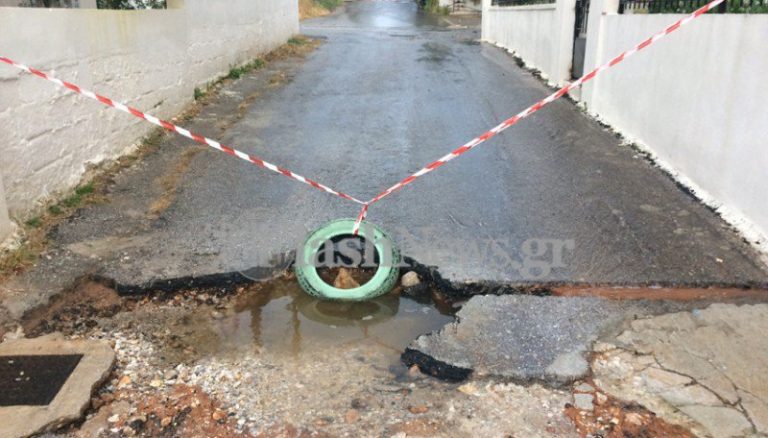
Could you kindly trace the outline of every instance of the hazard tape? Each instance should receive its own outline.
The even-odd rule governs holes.
[[[353,233],[357,235],[361,223],[365,218],[370,206],[450,161],[462,155],[568,93],[571,90],[591,80],[599,74],[654,43],[711,10],[725,0],[713,0],[700,8],[626,51],[534,104],[488,131],[461,146],[383,191],[367,202],[362,201],[283,168],[265,161],[259,158],[229,147],[126,105],[87,90],[74,84],[56,78],[41,71],[16,62],[6,57],[0,57],[0,61],[54,83],[67,88],[77,93],[100,102],[105,105],[122,111],[193,140],[277,173],[339,197],[362,205],[354,226]]]
[[[0,61],[66,88],[79,94],[97,101],[103,104],[127,113],[161,127],[167,130],[175,132],[185,137],[246,161],[252,164],[259,166],[339,197],[364,205],[365,203],[353,197],[295,173],[291,171],[235,149],[231,148],[211,139],[199,135],[193,132],[104,96],[100,95],[69,82],[61,80],[49,74],[16,62],[6,57],[0,57]]]
[[[385,190],[366,202],[359,213],[354,232],[356,234],[361,221],[365,218],[370,205],[377,202],[450,161],[462,155],[539,110],[548,104],[558,99],[566,94],[571,90],[591,80],[599,74],[612,67],[634,54],[652,44],[714,8],[725,0],[714,0],[686,16],[628,50],[624,52],[541,100],[532,105],[488,131],[457,148],[448,154],[431,163]]]

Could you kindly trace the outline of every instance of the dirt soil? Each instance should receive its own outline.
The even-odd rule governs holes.
[[[299,0],[299,14],[300,20],[328,15],[330,11],[319,4],[314,1],[316,0]]]
[[[619,400],[594,387],[594,382],[589,381],[584,391],[577,386],[574,390],[574,394],[589,394],[593,396],[594,411],[581,410],[572,404],[567,404],[564,410],[565,414],[575,425],[581,437],[594,437],[615,438],[640,437],[694,438],[693,434],[680,426],[670,424],[658,418],[655,414],[639,404]]]
[[[318,269],[318,274],[322,280],[328,284],[341,289],[351,289],[363,285],[372,279],[376,272],[376,269],[350,268],[336,267],[334,268],[324,268]]]
[[[432,436],[524,436],[691,437],[683,428],[669,425],[638,404],[624,403],[591,388],[595,410],[579,410],[572,401],[580,386],[570,390],[544,387],[538,384],[521,385],[484,378],[458,383],[445,383],[422,374],[416,365],[408,370],[400,362],[400,352],[416,335],[438,329],[452,319],[430,303],[427,291],[420,301],[391,294],[369,303],[330,307],[300,292],[292,275],[230,291],[216,288],[159,293],[139,298],[122,298],[103,284],[85,281],[49,305],[31,312],[22,324],[26,333],[36,335],[60,330],[70,337],[111,339],[119,361],[108,383],[96,394],[84,421],[57,432],[66,436],[91,437],[144,436],[215,437]]]
[[[162,293],[138,299],[122,298],[98,283],[86,282],[46,308],[37,311],[24,321],[25,332],[39,334],[59,330],[71,337],[112,339],[119,362],[109,382],[94,397],[85,421],[60,432],[69,436],[251,436],[355,436],[365,435],[452,436],[454,427],[468,433],[480,422],[487,428],[516,429],[507,418],[520,408],[522,387],[485,382],[470,390],[424,376],[416,367],[407,370],[398,359],[404,345],[420,333],[435,330],[452,318],[440,315],[433,306],[393,295],[371,303],[341,307],[334,313],[295,289],[295,281],[289,276],[273,284],[258,283],[231,293],[215,289]],[[545,403],[558,430],[571,427],[559,411],[567,400],[567,393],[542,391],[535,404]],[[495,398],[510,399],[502,408],[486,406],[487,399],[467,392],[494,394]],[[499,410],[497,419],[488,419],[483,411]],[[544,426],[553,421],[541,415]]]
[[[35,337],[55,331],[71,334],[85,328],[92,327],[97,324],[94,318],[113,316],[125,306],[130,307],[132,303],[122,300],[114,290],[96,282],[85,280],[70,290],[55,296],[47,306],[36,308],[26,314],[21,325],[27,337]]]
[[[180,384],[171,387],[167,392],[151,394],[139,393],[135,390],[119,390],[113,395],[94,400],[94,405],[127,401],[134,402],[135,408],[130,416],[111,417],[107,419],[112,433],[116,429],[118,434],[124,436],[132,436],[136,435],[156,437],[161,436],[218,437],[224,438],[246,436],[236,430],[236,422],[225,412],[220,409],[219,403],[211,399],[201,388]],[[94,424],[86,424],[85,429],[79,431],[82,435],[93,432],[99,433],[98,428],[94,431],[89,428]]]

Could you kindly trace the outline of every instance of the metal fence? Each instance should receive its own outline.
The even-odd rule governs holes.
[[[97,0],[97,9],[167,9],[166,0]],[[23,7],[56,8],[80,8],[80,0],[19,0],[14,6]],[[0,2],[0,5],[6,5],[6,3]]]
[[[538,4],[554,4],[556,0],[492,0],[492,6],[516,6]]]
[[[672,13],[690,13],[709,2],[709,0],[620,0],[619,13],[626,14],[643,14]],[[768,0],[726,0],[709,13],[768,13]]]
[[[69,8],[78,7],[77,0],[19,0],[15,6],[22,7],[29,7],[52,8]]]
[[[97,5],[98,9],[130,9],[128,10],[137,9],[166,9],[167,7],[166,0],[97,0]]]

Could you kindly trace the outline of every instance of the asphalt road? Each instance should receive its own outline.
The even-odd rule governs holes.
[[[570,103],[562,99],[478,148],[370,208],[369,220],[391,231],[405,254],[424,264],[437,266],[443,276],[455,281],[571,281],[605,283],[664,284],[756,283],[768,278],[757,256],[718,216],[677,187],[673,181]],[[324,39],[324,43],[304,61],[283,62],[226,87],[218,98],[187,126],[365,200],[549,93],[548,89],[502,50],[479,42],[479,26],[451,27],[443,19],[423,14],[410,2],[360,1],[329,17],[303,22],[303,33]],[[169,138],[158,153],[118,177],[109,204],[88,207],[54,233],[53,239],[62,249],[97,262],[92,269],[123,284],[140,284],[170,278],[238,271],[269,265],[275,256],[296,248],[308,231],[329,220],[357,215],[357,206],[211,150],[196,154],[179,179],[172,205],[158,218],[146,218],[146,202],[162,193],[157,184],[189,143]],[[232,111],[231,102],[241,102],[242,115],[229,126],[218,126]],[[269,81],[279,68],[286,81]]]

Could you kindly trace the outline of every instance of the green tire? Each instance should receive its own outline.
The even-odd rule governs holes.
[[[352,234],[355,219],[340,219],[325,224],[308,235],[303,244],[297,256],[294,268],[299,284],[304,291],[313,296],[322,299],[342,301],[365,301],[386,294],[394,288],[399,276],[400,253],[391,238],[381,229],[375,225],[365,221],[361,225],[359,235],[368,241],[372,241],[379,257],[379,266],[371,280],[357,288],[349,289],[340,289],[328,284],[320,277],[314,264],[315,256],[324,243],[332,239]]]

